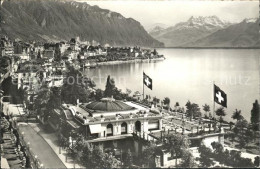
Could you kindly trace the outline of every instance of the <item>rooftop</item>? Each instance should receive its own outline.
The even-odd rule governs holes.
[[[98,111],[109,112],[114,111],[112,112],[119,111],[125,111],[132,110],[136,109],[136,108],[129,105],[121,101],[118,101],[111,98],[104,98],[100,100],[102,101],[95,101],[91,103],[83,105],[88,109]]]

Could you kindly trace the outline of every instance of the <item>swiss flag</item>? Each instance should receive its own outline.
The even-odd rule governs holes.
[[[152,90],[152,79],[143,72],[143,84],[145,84],[148,88]]]
[[[227,96],[225,92],[221,90],[218,86],[214,85],[214,101],[219,104],[222,105],[222,106],[227,108]]]

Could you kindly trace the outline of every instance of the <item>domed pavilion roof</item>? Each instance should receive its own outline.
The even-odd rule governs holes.
[[[100,100],[102,101],[95,101],[91,103],[86,105],[85,107],[88,109],[94,110],[97,111],[103,111],[108,112],[119,111],[123,111],[132,110],[136,108],[132,107],[121,101],[114,100],[113,98],[104,98],[102,99]]]

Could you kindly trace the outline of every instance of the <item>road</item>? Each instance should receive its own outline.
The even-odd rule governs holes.
[[[29,125],[25,124],[19,124],[19,128],[20,132],[24,132],[24,139],[26,142],[26,143],[30,142],[30,147],[33,154],[37,155],[44,168],[66,168],[66,167],[57,155],[45,140]]]

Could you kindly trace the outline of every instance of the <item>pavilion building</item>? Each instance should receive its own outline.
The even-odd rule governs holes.
[[[156,112],[150,111],[150,108],[131,102],[125,102],[116,100],[112,98],[104,98],[99,101],[74,105],[66,104],[68,105],[63,105],[61,109],[55,109],[53,115],[58,117],[53,117],[49,119],[51,126],[57,130],[59,130],[60,122],[56,119],[60,119],[68,125],[74,130],[84,135],[87,141],[92,143],[101,145],[105,148],[116,147],[118,148],[118,144],[125,145],[128,138],[132,138],[134,132],[144,133],[148,134],[152,132],[156,132],[161,131],[162,127],[162,114]],[[132,149],[137,149],[133,142],[129,141]]]

